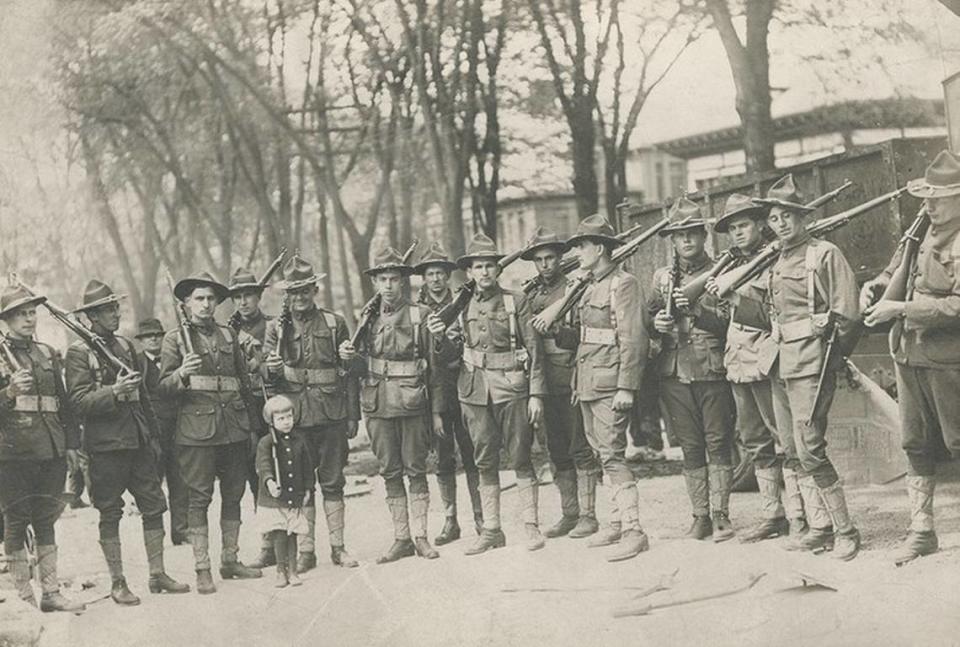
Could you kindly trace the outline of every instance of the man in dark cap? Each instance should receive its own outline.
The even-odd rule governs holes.
[[[207,510],[213,498],[215,482],[218,478],[221,503],[220,522],[222,546],[220,574],[225,579],[261,578],[261,570],[244,566],[238,559],[238,544],[241,521],[240,503],[245,489],[247,463],[252,436],[251,420],[254,413],[248,409],[250,392],[246,365],[236,334],[230,327],[219,325],[214,318],[216,307],[229,296],[229,289],[207,273],[202,272],[178,282],[174,289],[175,297],[182,302],[189,315],[183,326],[167,333],[163,341],[160,395],[178,407],[176,442],[181,474],[189,490],[188,531],[194,555],[198,592],[205,595],[217,592],[211,573]]]
[[[711,267],[713,261],[705,251],[706,229],[698,205],[685,198],[680,198],[669,211],[670,224],[658,233],[669,237],[673,248],[674,264],[660,268],[654,274],[655,297],[649,309],[654,315],[654,329],[661,346],[658,362],[661,377],[660,396],[664,419],[678,440],[683,451],[685,480],[693,512],[694,520],[688,534],[698,540],[712,535],[716,542],[730,539],[735,533],[729,519],[728,506],[733,476],[733,448],[735,424],[735,406],[723,365],[724,343],[729,321],[728,315],[713,295],[707,295],[691,305],[679,290],[684,284]]]
[[[40,607],[43,611],[82,611],[85,605],[70,601],[60,593],[57,571],[57,550],[54,526],[64,507],[61,499],[68,464],[72,470],[77,468],[80,437],[78,424],[74,418],[62,379],[62,365],[59,357],[52,347],[33,340],[37,321],[37,306],[45,301],[45,297],[31,293],[21,286],[8,286],[0,295],[0,319],[6,326],[6,335],[0,342],[0,449],[0,506],[4,519],[4,550],[15,587],[20,598],[36,606],[25,543],[28,525],[32,526],[36,543],[37,565],[42,592]]]
[[[404,263],[402,255],[389,246],[375,257],[373,266],[364,272],[372,278],[380,300],[379,312],[374,313],[366,337],[359,340],[360,348],[355,348],[351,340],[344,340],[339,347],[341,357],[348,363],[358,356],[365,359],[366,373],[361,383],[360,404],[366,419],[366,427],[385,482],[387,501],[394,527],[394,541],[389,550],[378,559],[379,564],[415,555],[432,560],[440,556],[427,540],[427,518],[429,499],[426,472],[426,462],[431,432],[442,435],[443,385],[441,376],[434,376],[433,367],[452,358],[453,348],[444,333],[444,325],[427,308],[412,303],[404,297],[406,279],[414,269]],[[405,474],[409,483],[409,503],[403,480]]]
[[[461,534],[457,513],[457,455],[460,457],[472,505],[476,534],[482,531],[483,515],[479,492],[479,474],[474,458],[474,447],[463,421],[456,389],[456,384],[460,366],[460,358],[454,357],[448,362],[438,362],[433,368],[433,379],[440,380],[443,386],[441,419],[443,434],[436,437],[437,465],[436,475],[445,516],[444,526],[435,539],[435,544],[440,546],[459,539]],[[453,301],[453,296],[449,284],[452,271],[456,269],[456,264],[449,257],[439,242],[433,242],[413,270],[423,277],[423,284],[418,293],[417,303],[435,314]]]
[[[152,593],[184,593],[189,591],[188,585],[178,583],[165,573],[163,555],[163,514],[167,508],[161,485],[154,445],[159,446],[160,434],[152,404],[148,398],[141,399],[141,385],[144,368],[131,341],[117,334],[120,324],[120,302],[124,296],[115,294],[107,284],[93,279],[86,286],[80,307],[74,313],[84,315],[90,323],[90,330],[99,337],[109,351],[131,371],[118,373],[115,367],[106,364],[81,340],[74,342],[67,351],[65,365],[67,391],[84,428],[83,443],[90,462],[91,496],[100,515],[99,530],[100,543],[112,580],[111,597],[119,605],[137,605],[141,600],[129,590],[124,575],[119,527],[124,505],[123,494],[128,491],[134,496],[141,517],[149,571],[149,588]]]
[[[278,286],[286,292],[284,298],[290,313],[289,318],[282,316],[269,326],[264,344],[265,366],[268,372],[271,393],[284,394],[295,403],[299,431],[307,441],[315,461],[328,529],[332,563],[345,567],[355,567],[359,564],[347,551],[344,544],[345,508],[343,495],[345,482],[343,471],[347,463],[349,449],[348,440],[356,435],[360,419],[359,388],[356,367],[341,358],[338,348],[350,336],[344,316],[316,306],[317,282],[324,276],[315,273],[311,264],[295,253],[283,267],[283,280]],[[315,539],[316,509],[312,500],[305,510],[309,526],[308,534],[298,534],[298,573],[316,567]]]
[[[562,517],[556,524],[544,531],[546,538],[562,537],[581,538],[595,534],[599,529],[595,509],[597,483],[602,472],[596,455],[586,439],[580,407],[573,404],[571,397],[571,380],[575,364],[575,351],[557,346],[556,330],[548,330],[542,337],[544,356],[543,368],[549,394],[545,399],[544,422],[547,447],[553,467],[553,477],[560,494]],[[568,246],[557,235],[540,226],[521,258],[533,262],[541,281],[540,286],[524,297],[532,314],[536,315],[549,305],[563,297],[570,280],[560,271],[560,261]],[[569,326],[574,319],[570,316],[564,324]]]
[[[148,318],[139,322],[135,337],[141,345],[140,361],[143,368],[142,377],[154,411],[160,431],[160,456],[158,466],[161,478],[166,478],[168,505],[170,516],[170,535],[173,545],[181,545],[187,541],[187,519],[188,493],[179,470],[179,465],[176,455],[174,439],[176,430],[176,407],[169,406],[160,398],[159,389],[161,370],[161,349],[165,332],[160,321],[154,318]]]
[[[960,332],[957,323],[960,312],[960,156],[943,150],[927,168],[924,177],[908,183],[908,193],[924,200],[929,223],[915,262],[906,270],[908,290],[901,300],[894,298],[878,300],[900,264],[899,257],[878,277],[864,285],[860,301],[866,312],[865,324],[875,326],[890,320],[894,322],[890,334],[890,348],[895,360],[904,449],[907,455],[909,467],[906,479],[911,509],[911,521],[906,539],[894,558],[898,566],[937,551],[939,545],[934,524],[934,500],[938,449],[943,443],[955,458],[960,452]]]

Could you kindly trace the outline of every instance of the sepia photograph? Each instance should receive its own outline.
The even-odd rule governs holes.
[[[0,0],[0,647],[571,647],[629,645],[739,647],[960,647],[960,0]]]

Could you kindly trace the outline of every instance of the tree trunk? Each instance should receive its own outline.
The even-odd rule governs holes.
[[[593,112],[593,106],[591,104],[576,107],[571,119],[572,149],[574,174],[573,179],[573,185],[576,196],[578,215],[581,220],[598,212],[599,203],[598,186],[595,163],[595,156],[596,134],[594,127]]]

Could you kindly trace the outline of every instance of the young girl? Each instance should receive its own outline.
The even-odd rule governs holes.
[[[277,578],[276,587],[297,586],[302,583],[296,572],[297,552],[297,534],[308,532],[308,523],[303,508],[313,504],[314,474],[307,444],[299,435],[292,433],[294,426],[294,405],[288,398],[281,394],[268,399],[263,409],[263,417],[271,429],[271,433],[263,437],[258,444],[256,458],[256,469],[259,479],[257,518],[261,533],[270,533],[277,558]]]

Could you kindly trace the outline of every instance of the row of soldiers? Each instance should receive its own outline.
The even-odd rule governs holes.
[[[842,482],[826,451],[827,412],[837,383],[829,341],[852,338],[863,317],[869,326],[896,320],[891,338],[900,392],[905,446],[910,462],[911,528],[899,562],[936,551],[932,503],[937,442],[960,450],[958,410],[953,404],[960,368],[956,321],[960,313],[960,158],[945,151],[908,190],[923,199],[930,226],[909,269],[909,288],[903,300],[879,298],[900,260],[858,292],[854,274],[839,248],[808,233],[809,212],[790,175],[775,184],[762,199],[732,194],[714,228],[729,235],[739,263],[747,263],[763,249],[765,228],[772,230],[780,250],[772,267],[734,291],[712,276],[696,299],[682,290],[715,264],[705,250],[707,223],[695,203],[678,199],[659,233],[671,241],[675,262],[655,272],[650,290],[619,265],[616,250],[625,244],[602,216],[587,217],[567,241],[542,228],[520,256],[536,266],[539,287],[523,294],[506,289],[498,282],[505,257],[489,237],[474,235],[465,255],[453,261],[436,242],[414,265],[388,247],[367,271],[379,296],[361,335],[351,336],[343,316],[317,306],[319,274],[297,253],[283,267],[284,314],[271,320],[258,309],[264,285],[241,269],[227,287],[205,272],[179,281],[173,291],[189,316],[166,334],[155,320],[141,324],[142,355],[119,334],[121,297],[100,281],[90,281],[76,314],[130,371],[118,370],[80,340],[70,347],[65,358],[33,338],[41,295],[15,284],[0,295],[5,385],[0,394],[0,499],[5,521],[5,551],[21,596],[32,600],[24,543],[28,524],[35,532],[44,610],[75,610],[80,606],[58,593],[54,529],[66,469],[78,463],[81,439],[90,464],[93,502],[100,514],[100,542],[112,579],[112,598],[121,605],[140,602],[125,583],[118,530],[125,491],[133,494],[142,517],[152,592],[187,592],[163,570],[163,473],[169,482],[175,544],[187,538],[194,554],[197,592],[213,594],[207,511],[219,479],[222,579],[257,577],[277,559],[268,541],[250,567],[237,559],[242,496],[252,473],[253,447],[266,430],[259,413],[266,395],[283,394],[293,402],[297,427],[316,472],[334,565],[358,566],[345,547],[344,466],[362,415],[384,480],[395,540],[377,561],[440,556],[428,538],[427,454],[433,441],[439,446],[438,482],[445,518],[437,546],[460,539],[455,472],[458,453],[465,470],[477,536],[465,552],[472,556],[506,545],[500,513],[500,469],[514,470],[526,549],[539,550],[552,537],[588,538],[592,547],[611,546],[608,561],[629,560],[650,547],[640,522],[639,490],[625,456],[631,413],[648,363],[657,368],[662,416],[683,450],[683,471],[692,510],[691,538],[724,541],[736,535],[729,516],[735,428],[739,428],[760,482],[763,519],[741,536],[747,542],[789,534],[788,549],[831,551],[845,561],[857,556],[861,537],[847,509]],[[543,427],[561,501],[562,518],[541,532],[537,476],[531,458],[535,429]],[[575,250],[588,285],[575,309],[558,322],[544,315],[571,287],[561,263],[567,250]],[[316,505],[311,494],[303,503],[310,531],[300,538],[298,571],[316,566]],[[474,290],[454,321],[444,316],[456,300],[448,283],[455,268],[467,271]],[[604,474],[612,496],[608,523],[599,525],[595,494]],[[214,310],[229,297],[237,306],[236,328],[217,323]],[[279,487],[293,492],[294,469],[279,455]],[[416,299],[406,297],[406,283],[416,273],[424,278]]]

